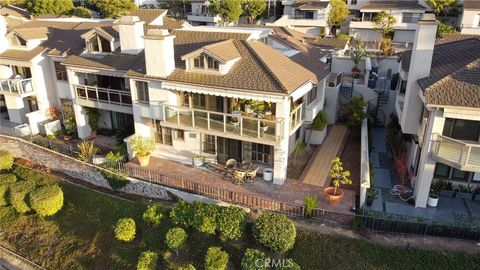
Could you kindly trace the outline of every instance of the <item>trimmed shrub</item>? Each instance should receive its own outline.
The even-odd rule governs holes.
[[[245,226],[247,214],[243,209],[239,207],[232,206],[230,207],[218,207],[217,213],[216,217],[217,229],[221,236],[230,239],[239,239],[243,234],[245,230]]]
[[[192,205],[187,202],[183,200],[180,200],[171,211],[170,214],[170,219],[171,217],[173,223],[177,225],[181,225],[183,226],[188,227],[192,226],[193,222],[193,216],[194,214]]]
[[[284,259],[280,265],[275,267],[275,270],[301,270],[301,269],[300,265],[296,263],[296,262],[291,259]]]
[[[150,251],[145,251],[140,254],[136,269],[139,270],[152,270],[156,269],[157,262],[159,257],[157,253]]]
[[[14,174],[18,176],[18,178],[25,180],[31,180],[35,182],[36,184],[41,186],[52,185],[58,183],[58,182],[57,178],[53,176],[40,173],[37,172],[29,168],[21,166],[16,166],[13,172]]]
[[[290,250],[294,246],[296,235],[296,230],[293,222],[286,216],[271,212],[266,212],[261,214],[255,222],[253,229],[253,234],[256,240],[267,247],[276,252],[284,252]]]
[[[10,186],[10,191],[8,196],[10,204],[14,207],[17,212],[21,213],[25,213],[29,211],[30,211],[30,207],[27,204],[25,199],[26,199],[27,194],[34,190],[36,186],[34,181],[30,180],[26,181],[20,181],[15,183]]]
[[[168,230],[167,235],[166,233],[165,243],[170,250],[174,251],[178,251],[178,250],[183,248],[186,242],[187,236],[187,235],[184,229],[177,227]]]
[[[15,183],[17,180],[16,176],[13,174],[4,174],[0,175],[0,185],[9,185]]]
[[[119,219],[115,225],[114,232],[115,234],[115,238],[121,241],[129,242],[132,241],[135,237],[136,232],[136,228],[135,221],[131,218],[121,218],[123,219]]]
[[[243,259],[242,257],[241,265],[241,269],[244,270],[256,270],[269,269],[269,258],[265,253],[261,251],[256,249],[252,249],[248,248],[245,252]]]
[[[216,220],[217,206],[209,204],[203,202],[195,201],[193,204],[193,227],[200,232],[211,234],[214,234],[216,230]]]
[[[223,270],[227,269],[229,260],[229,256],[227,252],[223,251],[222,251],[220,247],[210,247],[207,251],[206,257],[205,260],[205,269],[208,270]]]
[[[194,266],[191,264],[185,264],[187,265],[183,265],[178,268],[178,270],[196,270]]]
[[[127,178],[126,176],[116,173],[111,172],[107,170],[100,170],[100,172],[102,175],[108,182],[111,188],[115,190],[119,189],[125,186],[130,182]]]
[[[145,222],[152,225],[159,225],[163,216],[162,209],[161,205],[157,204],[152,204],[154,205],[149,205],[146,210],[143,214],[142,217]]]
[[[14,159],[12,155],[9,151],[4,150],[0,150],[0,170],[9,170],[11,169],[13,165]]]
[[[9,189],[9,185],[5,184],[1,185],[0,186],[0,206],[5,206],[9,204],[8,197]]]
[[[52,185],[50,186],[46,186],[40,187],[34,190],[30,193],[29,200],[31,208],[37,212],[41,217],[51,216],[58,212],[62,208],[64,200],[63,190],[57,185]]]
[[[7,207],[0,207],[0,222],[5,223],[9,222],[13,222],[17,217],[17,213],[13,207],[9,206]]]

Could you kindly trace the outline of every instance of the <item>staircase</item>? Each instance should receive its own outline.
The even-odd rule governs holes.
[[[391,87],[391,81],[390,76],[386,76],[388,77],[376,80],[375,87],[374,91],[377,92],[376,103],[374,98],[368,101],[367,114],[368,112],[370,118],[376,127],[384,127],[386,123],[386,117],[385,113],[383,109],[389,100],[389,96]]]

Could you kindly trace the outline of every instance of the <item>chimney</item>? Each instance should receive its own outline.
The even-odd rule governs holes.
[[[144,37],[145,43],[145,57],[146,69],[147,75],[157,77],[166,77],[172,73],[175,68],[174,49],[174,40],[175,36],[169,34],[168,30],[162,29],[150,29]]]
[[[144,22],[140,20],[137,16],[124,16],[120,18],[119,24],[120,44],[122,53],[137,54],[143,50],[144,46],[144,42],[142,38],[144,34]]]
[[[8,42],[6,37],[7,33],[7,27],[6,22],[3,16],[0,13],[0,53],[4,51],[8,48]]]

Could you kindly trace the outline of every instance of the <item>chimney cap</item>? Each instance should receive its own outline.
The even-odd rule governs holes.
[[[144,37],[146,39],[163,39],[167,37],[175,37],[172,35],[170,35],[168,30],[166,29],[149,29]]]
[[[122,16],[119,21],[119,23],[125,25],[129,25],[134,24],[140,22],[140,20],[138,16]]]
[[[438,24],[438,21],[437,21],[434,13],[424,13],[421,17],[419,21],[417,22],[420,24]]]

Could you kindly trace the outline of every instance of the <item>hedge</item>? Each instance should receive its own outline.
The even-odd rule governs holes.
[[[14,183],[18,180],[17,179],[16,175],[12,174],[3,174],[1,175],[0,176],[0,185],[9,185]]]
[[[102,175],[108,182],[111,188],[115,190],[119,189],[125,186],[130,182],[127,178],[127,177],[118,173],[114,173],[107,170],[100,170],[100,172]]]
[[[296,235],[296,230],[293,222],[288,218],[284,215],[279,214],[271,212],[266,212],[261,214],[255,222],[253,229],[253,233],[256,240],[267,247],[276,252],[284,252],[290,250],[294,246]]]
[[[217,206],[198,201],[194,201],[193,206],[192,205],[194,214],[193,217],[193,228],[200,232],[211,234],[215,234],[215,233],[217,227],[216,220]]]
[[[29,168],[21,166],[16,166],[13,172],[15,174],[20,178],[24,180],[30,180],[34,181],[37,185],[42,186],[53,185],[58,183],[58,179],[56,177],[49,175],[41,173],[39,173]]]
[[[152,225],[159,225],[163,216],[162,209],[161,205],[157,204],[152,204],[154,205],[149,205],[146,210],[143,214],[142,217],[145,222]]]
[[[139,270],[152,270],[156,269],[156,267],[158,259],[158,254],[154,252],[150,251],[145,251],[140,254],[136,269]]]
[[[173,223],[177,225],[181,225],[185,227],[191,227],[193,223],[193,216],[194,214],[192,205],[187,202],[183,200],[180,200],[174,207],[170,212],[170,217]]]
[[[228,268],[229,256],[227,252],[223,251],[222,251],[220,247],[210,247],[207,251],[207,252],[205,260],[205,269],[208,270],[224,270]]]
[[[40,187],[34,190],[30,193],[29,200],[31,208],[36,211],[39,215],[43,217],[47,216],[51,216],[58,212],[62,208],[64,200],[63,190],[57,185],[52,185],[50,186],[46,186]]]
[[[166,234],[165,243],[169,249],[173,251],[177,251],[182,248],[183,248],[186,242],[187,236],[187,235],[184,229],[177,227],[168,230]]]
[[[115,225],[114,232],[116,240],[117,239],[121,241],[129,242],[133,240],[135,237],[136,232],[136,228],[135,221],[131,218],[121,218],[123,219],[119,219]]]
[[[29,181],[20,181],[15,183],[10,186],[9,199],[10,204],[14,207],[17,212],[21,213],[25,213],[31,210],[30,209],[25,200],[27,195],[27,194],[34,190],[36,186],[35,182],[31,180],[27,180]]]
[[[219,207],[216,217],[217,229],[221,236],[230,239],[237,239],[241,238],[245,230],[245,227],[247,215],[246,211],[239,207],[231,206],[229,207]]]
[[[247,248],[241,262],[241,269],[244,270],[258,270],[269,269],[269,262],[270,262],[269,258],[264,252],[260,251],[260,250]]]
[[[0,170],[9,170],[11,169],[13,165],[14,159],[12,155],[9,151],[4,150],[0,150]]]
[[[9,190],[9,186],[5,184],[1,184],[3,185],[0,185],[0,206],[5,206],[9,204],[8,197]]]

